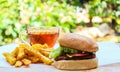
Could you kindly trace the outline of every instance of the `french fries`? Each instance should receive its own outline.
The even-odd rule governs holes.
[[[5,53],[2,54],[5,56],[7,62],[10,63],[10,64],[16,66],[14,67],[19,67],[23,65],[28,66],[32,63],[40,63],[51,64],[52,62],[52,60],[48,58],[51,51],[51,48],[48,47],[47,44],[42,45],[40,44],[35,44],[31,46],[30,46],[26,44],[21,44],[15,48],[15,50],[10,53],[5,52]]]
[[[2,54],[6,57],[7,62],[8,62],[12,65],[14,65],[16,62],[16,58],[9,53],[6,52]]]
[[[24,51],[24,47],[23,47],[19,48],[19,49],[17,57],[17,60],[19,60],[23,58],[24,58],[25,54]]]
[[[51,64],[52,61],[50,59],[39,52],[31,47],[29,48],[26,47],[25,49],[31,53],[36,56],[45,63],[47,64]]]
[[[48,57],[51,51],[51,48],[48,48],[47,44],[43,45],[38,44],[34,44],[33,46],[32,44],[32,48],[33,48],[43,54]]]
[[[19,49],[19,47],[16,47],[14,51],[12,51],[11,55],[15,57],[17,57]]]
[[[15,67],[19,67],[22,66],[23,63],[20,61],[16,61],[15,66]]]
[[[42,62],[38,57],[32,56],[28,56],[27,59],[31,60],[32,63],[42,63]]]
[[[25,66],[29,66],[30,63],[31,65],[31,61],[28,59],[23,59],[22,61]]]

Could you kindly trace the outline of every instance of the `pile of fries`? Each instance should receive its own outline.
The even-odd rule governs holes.
[[[40,44],[35,44],[31,46],[30,46],[26,44],[21,44],[15,48],[15,50],[10,53],[6,52],[2,54],[5,56],[7,62],[10,63],[10,64],[16,66],[14,67],[19,67],[24,65],[27,66],[28,66],[32,63],[40,63],[51,64],[52,62],[52,60],[48,58],[49,54],[50,54],[51,48],[48,47],[47,44],[42,45]]]

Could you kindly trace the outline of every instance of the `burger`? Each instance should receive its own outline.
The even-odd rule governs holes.
[[[52,50],[52,52],[50,54],[50,58],[52,58],[54,60],[52,64],[54,66],[59,69],[68,70],[79,70],[90,69],[97,68],[98,66],[98,59],[97,59],[95,54],[98,50],[98,46],[95,41],[89,38],[78,34],[71,33],[68,33],[64,34],[64,35],[60,37],[58,41],[60,46],[57,48]]]

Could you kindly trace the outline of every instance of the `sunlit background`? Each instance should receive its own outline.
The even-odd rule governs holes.
[[[42,26],[59,26],[63,29],[62,30],[63,33],[72,32],[80,34],[85,35],[96,40],[97,41],[107,41],[120,42],[120,36],[119,38],[120,32],[120,0],[0,0],[0,45],[2,45],[14,42],[18,42],[19,40],[19,34],[21,31],[26,29],[26,26],[30,27],[37,26],[37,27]]]

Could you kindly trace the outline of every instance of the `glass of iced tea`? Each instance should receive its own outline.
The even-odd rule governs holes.
[[[32,27],[27,29],[26,31],[28,38],[30,42],[30,45],[37,44],[47,44],[50,48],[54,46],[58,38],[59,34],[59,29],[60,31],[59,27],[52,27],[42,26],[40,27]],[[22,35],[23,33],[20,34],[20,39],[23,40]],[[25,42],[25,41],[24,40],[24,42]]]

